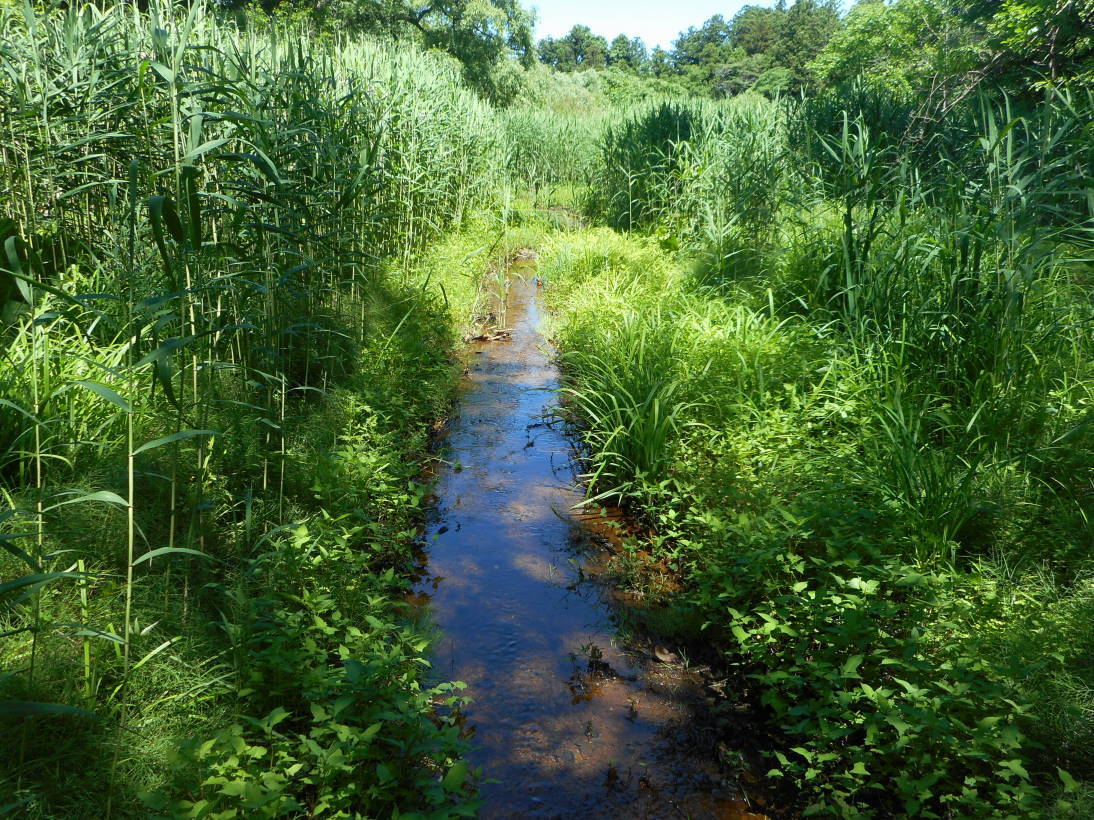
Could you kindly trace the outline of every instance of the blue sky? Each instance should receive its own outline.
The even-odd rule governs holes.
[[[547,36],[559,37],[566,34],[574,24],[583,24],[610,40],[620,33],[641,37],[650,48],[659,44],[668,49],[679,32],[693,25],[698,26],[714,14],[721,14],[729,20],[749,0],[731,0],[719,3],[707,0],[600,0],[531,0],[530,5],[537,7],[536,38],[540,39]],[[769,5],[763,0],[752,0],[752,4]]]

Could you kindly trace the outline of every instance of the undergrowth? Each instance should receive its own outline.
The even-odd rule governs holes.
[[[652,604],[691,609],[706,625],[691,637],[720,649],[733,698],[751,702],[777,730],[760,773],[801,793],[806,816],[1013,817],[1086,815],[1091,761],[1090,564],[1083,557],[1090,533],[1081,511],[1089,458],[1075,453],[1061,463],[1053,443],[1077,429],[1089,407],[1089,374],[1058,379],[1042,400],[1059,409],[1039,435],[1037,458],[969,460],[958,433],[915,431],[931,411],[900,409],[892,387],[900,365],[883,346],[853,344],[833,322],[779,310],[769,292],[744,284],[712,290],[658,240],[594,229],[547,243],[540,263],[567,382],[565,407],[590,448],[588,474],[591,495],[623,501],[652,528],[641,547],[667,563],[684,584],[684,591]],[[734,701],[725,702],[727,732],[734,724]]]
[[[0,7],[0,124],[0,618],[0,723],[10,762],[0,774],[0,809],[31,818],[467,816],[474,813],[476,773],[467,770],[455,717],[461,701],[457,684],[424,685],[428,636],[413,626],[402,602],[429,489],[423,474],[431,426],[446,413],[459,374],[452,353],[474,309],[505,216],[499,198],[498,144],[485,126],[493,115],[440,60],[367,42],[334,43],[288,25],[243,30],[198,3],[184,10],[154,4],[144,13],[127,6],[54,9]]]
[[[737,690],[767,720],[766,781],[794,785],[806,815],[1089,818],[1094,812],[1094,567],[1091,563],[1092,429],[1090,95],[1054,89],[1019,112],[1003,94],[973,94],[936,121],[916,122],[909,102],[838,88],[803,101],[662,101],[586,116],[491,108],[465,88],[450,62],[420,51],[311,33],[301,22],[245,23],[205,5],[0,6],[0,651],[0,724],[11,764],[0,773],[0,811],[31,817],[471,817],[479,774],[463,762],[459,684],[426,685],[427,636],[402,604],[427,492],[428,430],[445,412],[459,371],[451,355],[467,325],[487,317],[514,248],[537,243],[566,381],[564,410],[586,441],[591,498],[625,504],[651,526],[645,550],[675,575],[672,621],[699,625]],[[613,228],[577,230],[576,205]]]
[[[357,367],[318,397],[284,414],[285,454],[278,495],[210,489],[210,514],[225,524],[216,534],[220,560],[167,556],[149,560],[134,580],[135,668],[127,674],[114,630],[125,580],[87,549],[118,553],[118,515],[88,505],[75,520],[49,521],[45,551],[74,549],[88,580],[47,588],[37,599],[36,678],[7,675],[2,694],[11,701],[79,705],[84,713],[4,718],[21,760],[4,774],[5,794],[26,817],[162,816],[167,817],[371,816],[398,807],[402,817],[474,816],[473,774],[460,759],[465,746],[453,718],[438,717],[438,706],[458,715],[460,684],[423,685],[431,636],[418,631],[402,602],[429,490],[422,473],[432,422],[446,414],[458,373],[450,352],[474,309],[487,251],[496,233],[484,224],[435,247],[401,284],[366,296],[371,330],[363,344],[350,349]],[[137,495],[144,507],[167,511],[169,499],[150,483]],[[25,663],[30,646],[7,639],[4,648],[9,669]],[[248,449],[239,438],[209,455],[213,466]],[[208,419],[218,430],[231,427],[231,407]],[[6,623],[16,628],[22,622],[19,608],[7,610]],[[262,448],[264,426],[255,425],[251,446]],[[109,450],[96,469],[111,478]]]

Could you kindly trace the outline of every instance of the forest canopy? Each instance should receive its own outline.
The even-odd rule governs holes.
[[[963,79],[971,87],[985,81],[1025,91],[1050,82],[1089,81],[1094,53],[1094,0],[1034,0],[1022,3],[993,0],[953,3],[942,0],[860,0],[843,13],[835,0],[798,0],[790,5],[781,0],[774,7],[747,5],[729,20],[719,14],[680,33],[671,50],[648,50],[642,41],[620,33],[612,42],[579,24],[562,38],[544,38],[538,45],[539,60],[557,70],[569,72],[613,67],[639,75],[670,79],[690,93],[717,98],[731,97],[750,89],[771,96],[778,93],[807,94],[860,79],[873,87],[899,91],[926,90],[935,78]]]
[[[426,48],[444,51],[459,61],[466,81],[488,98],[497,100],[501,95],[499,71],[510,59],[527,68],[534,62],[533,13],[522,6],[519,0],[440,0],[428,3],[405,0],[227,0],[230,8],[242,10],[258,6],[264,13],[305,17],[321,29],[365,34],[398,41],[409,41]]]

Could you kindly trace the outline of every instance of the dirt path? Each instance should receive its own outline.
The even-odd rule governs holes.
[[[725,784],[711,758],[710,741],[692,726],[690,706],[700,684],[685,673],[629,651],[618,643],[603,589],[580,570],[590,539],[571,507],[581,499],[570,464],[570,445],[562,431],[544,423],[558,385],[559,373],[537,329],[540,318],[536,283],[516,281],[511,288],[507,322],[512,331],[511,340],[475,343],[457,418],[449,434],[447,460],[453,464],[438,478],[438,516],[427,532],[428,566],[416,592],[443,635],[434,656],[437,677],[466,681],[473,704],[465,713],[477,748],[470,761],[485,771],[483,817],[653,817],[750,818],[734,784]]]

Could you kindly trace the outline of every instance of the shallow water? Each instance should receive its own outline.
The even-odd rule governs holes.
[[[572,470],[570,441],[547,417],[560,377],[547,345],[537,331],[540,318],[537,283],[516,280],[511,288],[506,319],[512,340],[473,343],[464,392],[447,440],[446,467],[438,477],[436,518],[426,532],[427,565],[414,597],[442,633],[432,659],[439,679],[466,681],[472,704],[464,711],[475,749],[469,762],[484,769],[482,817],[695,818],[753,818],[735,783],[725,781],[713,759],[711,740],[692,722],[691,705],[701,694],[701,680],[619,643],[605,589],[581,569],[592,546],[591,531],[572,507],[583,498]]]

